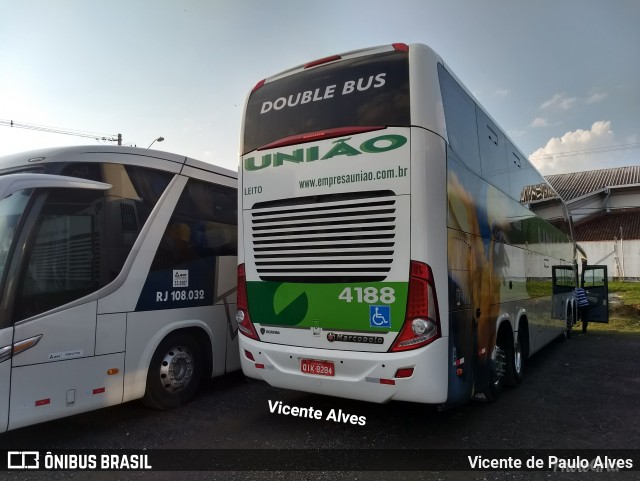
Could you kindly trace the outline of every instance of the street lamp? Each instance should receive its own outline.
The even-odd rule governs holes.
[[[155,139],[154,140],[148,147],[149,148],[156,142],[161,142],[165,140],[163,136],[162,138],[161,136]]]

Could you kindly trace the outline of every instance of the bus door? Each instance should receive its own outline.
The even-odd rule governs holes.
[[[588,322],[608,323],[609,319],[608,304],[608,288],[607,265],[587,265],[583,267],[581,279],[581,286],[585,289],[587,297],[589,303],[587,315]]]
[[[32,193],[30,189],[15,188],[14,182],[7,177],[0,177],[0,303],[6,296],[2,295],[7,280],[12,258],[11,254],[16,250],[15,245],[16,234],[22,222]],[[0,432],[6,431],[8,425],[11,371],[11,363],[13,352],[23,346],[14,344],[14,328],[2,308],[0,314]]]
[[[576,278],[575,270],[572,265],[557,265],[552,267],[552,291],[553,295],[552,302],[552,319],[566,319],[568,305],[568,301],[574,294]]]
[[[0,246],[2,254],[2,295],[0,305],[0,430],[10,429],[87,410],[76,408],[86,404],[85,399],[104,392],[107,381],[99,379],[94,389],[86,385],[87,371],[95,368],[96,324],[97,300],[81,301],[91,290],[91,265],[98,252],[95,218],[91,216],[89,198],[96,198],[112,186],[108,184],[61,176],[28,173],[7,175],[0,178],[0,241],[9,246]]]

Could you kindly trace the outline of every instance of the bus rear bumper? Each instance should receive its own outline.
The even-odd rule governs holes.
[[[379,403],[383,403],[393,400],[438,404],[445,403],[447,396],[448,356],[448,338],[441,338],[422,348],[410,351],[394,353],[378,353],[307,348],[272,344],[253,340],[240,334],[240,355],[243,372],[248,377],[263,380],[275,387]],[[333,363],[334,375],[330,376],[302,373],[301,368],[301,361],[310,359]],[[413,368],[412,376],[405,378],[396,378],[398,369]]]

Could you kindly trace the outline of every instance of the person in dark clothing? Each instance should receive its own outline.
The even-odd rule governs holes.
[[[588,324],[587,314],[588,312],[588,301],[585,289],[581,287],[577,287],[574,291],[574,295],[578,309],[578,317],[582,323],[582,333],[586,333]]]

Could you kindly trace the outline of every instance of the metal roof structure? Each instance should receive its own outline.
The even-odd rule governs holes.
[[[584,242],[594,242],[612,240],[616,239],[633,240],[640,239],[640,208],[632,208],[630,209],[617,209],[610,212],[600,212],[579,221],[574,224],[575,235],[577,243]]]
[[[640,165],[605,169],[562,174],[557,174],[545,176],[547,180],[558,193],[565,202],[573,199],[608,187],[638,184],[640,187]]]
[[[570,211],[572,205],[581,202],[586,198],[593,196],[603,196],[610,191],[615,191],[621,194],[632,192],[640,197],[640,165],[563,174],[559,174],[544,176],[547,180],[558,193],[569,205]],[[617,208],[602,207],[592,214],[574,222],[576,242],[592,242],[605,241],[617,239],[632,240],[640,239],[640,208],[636,202]]]

